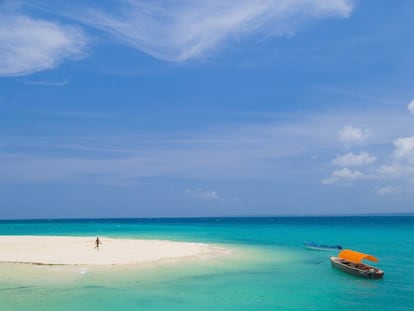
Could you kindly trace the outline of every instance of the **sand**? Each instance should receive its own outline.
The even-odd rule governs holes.
[[[111,238],[100,237],[102,244],[99,250],[95,249],[95,237],[26,236],[0,236],[0,262],[25,263],[51,265],[115,265],[148,263],[172,259],[182,259],[192,257],[206,257],[214,255],[220,255],[227,253],[224,249],[201,243],[178,242],[172,241]]]

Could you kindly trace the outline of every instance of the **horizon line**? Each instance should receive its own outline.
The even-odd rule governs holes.
[[[372,213],[350,214],[325,214],[303,215],[235,215],[213,216],[172,216],[150,217],[80,217],[60,218],[56,217],[48,218],[0,218],[0,221],[59,221],[82,220],[154,220],[163,219],[167,220],[172,219],[207,219],[228,218],[226,219],[235,218],[315,218],[319,217],[334,218],[363,217],[414,217],[414,212],[400,212],[398,213]]]

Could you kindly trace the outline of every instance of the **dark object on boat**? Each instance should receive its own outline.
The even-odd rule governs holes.
[[[309,249],[316,250],[327,251],[338,250],[342,250],[343,248],[339,245],[328,245],[318,244],[314,242],[304,242],[305,247]]]
[[[347,249],[340,252],[338,257],[331,256],[330,259],[332,267],[334,267],[340,270],[350,274],[365,278],[376,279],[382,278],[384,274],[384,271],[377,268],[361,262],[365,259],[375,262],[379,262],[377,258],[371,255],[366,254]]]

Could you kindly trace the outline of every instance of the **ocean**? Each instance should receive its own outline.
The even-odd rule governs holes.
[[[0,235],[45,235],[122,237],[200,242],[228,247],[233,252],[223,257],[194,259],[181,262],[163,262],[136,267],[117,267],[97,268],[70,266],[46,266],[0,263],[0,310],[46,310],[164,310],[258,310],[414,310],[414,217],[377,217],[275,217],[152,219],[117,219],[0,221]],[[379,280],[364,279],[349,275],[332,268],[329,261],[329,255],[337,255],[335,251],[312,251],[304,248],[303,241],[313,241],[325,244],[336,244],[376,256],[380,261],[375,265],[385,271],[384,278]]]

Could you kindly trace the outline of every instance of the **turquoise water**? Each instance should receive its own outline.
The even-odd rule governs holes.
[[[231,254],[220,258],[194,259],[183,262],[161,263],[140,267],[113,267],[104,269],[79,267],[57,267],[9,264],[0,264],[0,310],[210,310],[365,310],[414,310],[414,217],[304,217],[300,218],[235,218],[120,220],[0,221],[0,235],[65,235],[168,239],[172,240],[204,242],[226,246],[233,250]],[[345,247],[376,255],[380,261],[377,265],[386,272],[383,280],[369,280],[357,278],[331,268],[328,257],[332,253],[306,250],[303,246],[305,239],[328,244],[340,244]]]

